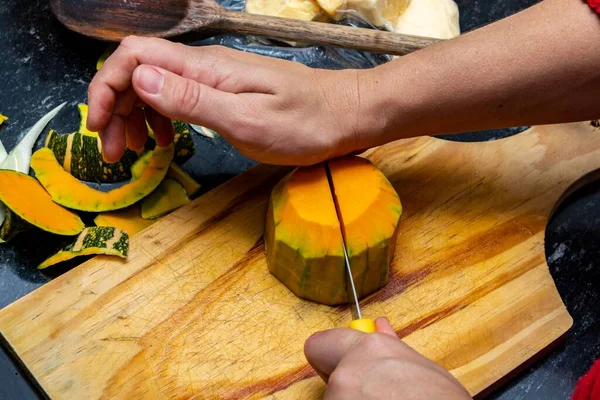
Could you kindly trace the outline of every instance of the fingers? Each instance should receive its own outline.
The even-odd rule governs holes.
[[[383,333],[397,338],[397,335],[390,323],[388,319],[385,317],[379,317],[375,322],[376,329],[378,333]]]
[[[125,119],[126,136],[127,148],[136,151],[142,149],[148,137],[148,133],[144,111],[140,108],[134,108],[131,112]]]
[[[311,365],[321,376],[328,377],[335,369],[345,355],[349,353],[352,348],[357,345],[366,334],[358,331],[344,328],[319,332],[312,336],[306,341],[304,349],[306,358]]]
[[[166,147],[173,141],[174,135],[174,129],[171,120],[165,117],[149,107],[145,107],[145,113],[146,119],[148,122],[154,133],[154,137],[158,146],[162,147]]]
[[[133,86],[139,98],[158,112],[167,117],[218,129],[229,124],[236,115],[235,109],[239,108],[241,100],[234,94],[218,90],[193,80],[178,75],[161,68],[143,65],[136,68],[133,77]]]
[[[99,133],[103,149],[102,153],[105,162],[114,163],[118,161],[124,153],[126,145],[125,138],[125,125],[124,118],[118,115],[113,115],[110,119],[104,130],[100,131]]]
[[[185,60],[182,56],[183,46],[162,39],[129,37],[123,40],[115,52],[109,57],[90,83],[88,94],[88,100],[89,110],[87,124],[89,130],[96,131],[101,131],[110,121],[119,94],[126,91],[130,86],[133,72],[142,62],[163,67],[178,73],[182,73]]]

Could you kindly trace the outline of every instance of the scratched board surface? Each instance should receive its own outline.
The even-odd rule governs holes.
[[[318,399],[324,394],[324,385],[307,364],[303,355],[304,340],[317,330],[348,325],[351,317],[348,308],[322,306],[298,299],[268,273],[262,238],[269,190],[289,169],[260,165],[198,199],[133,237],[127,262],[103,256],[96,257],[0,311],[0,333],[50,397],[57,399],[88,398]],[[545,261],[543,241],[546,223],[559,198],[582,176],[600,167],[600,134],[588,123],[535,127],[523,133],[494,142],[460,143],[430,138],[403,140],[372,150],[367,155],[387,175],[401,197],[404,208],[389,285],[362,301],[366,317],[387,316],[404,341],[451,371],[474,395],[481,393],[561,337],[573,324],[556,290]]]

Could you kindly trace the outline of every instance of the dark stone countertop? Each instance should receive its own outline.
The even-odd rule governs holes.
[[[50,109],[64,101],[70,102],[68,108],[50,125],[62,133],[76,130],[77,112],[75,104],[86,101],[87,86],[95,71],[95,62],[107,45],[77,35],[66,30],[52,17],[48,0],[3,0],[0,5],[0,112],[11,118],[0,129],[0,139],[10,151],[22,133]],[[568,399],[577,381],[600,355],[600,220],[600,183],[594,183],[583,188],[567,199],[550,222],[546,231],[546,256],[559,291],[575,322],[564,343],[522,372],[490,397],[498,399]],[[10,245],[0,247],[0,307],[4,307],[52,279],[34,268],[55,245],[46,235],[43,240],[19,239]],[[197,156],[185,166],[203,185],[205,191],[244,171],[254,163],[245,159],[220,138],[210,139],[196,136]],[[533,0],[459,0],[463,32],[502,18],[537,2]],[[39,397],[14,361],[2,348],[0,354],[0,399],[34,399]],[[512,129],[450,136],[450,140],[491,140],[517,133],[521,129]]]

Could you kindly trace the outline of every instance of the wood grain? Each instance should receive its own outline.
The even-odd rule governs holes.
[[[220,6],[213,0],[129,0],[125,1],[103,0],[51,0],[52,9],[58,20],[71,30],[102,40],[119,41],[129,35],[150,36],[168,38],[185,36],[187,41],[206,35],[206,30],[246,34],[284,40],[288,40],[396,55],[404,55],[435,43],[440,39],[419,37],[384,31],[346,26],[328,23],[297,20],[229,11]]]
[[[298,299],[267,272],[262,236],[269,190],[289,169],[260,165],[200,198],[133,237],[127,263],[100,255],[0,311],[0,332],[52,399],[89,398],[316,399],[322,396],[325,387],[305,361],[302,348],[307,337],[318,330],[347,325],[352,317],[346,307],[330,308]],[[565,333],[572,323],[550,276],[544,254],[544,231],[551,211],[562,193],[577,179],[600,167],[600,140],[589,123],[536,127],[518,135],[494,142],[458,143],[428,137],[397,142],[370,151],[368,155],[391,180],[405,206],[389,285],[362,301],[365,317],[388,316],[399,335],[410,345],[450,370],[474,395],[484,391]]]

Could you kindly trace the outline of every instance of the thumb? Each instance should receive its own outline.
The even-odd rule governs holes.
[[[325,380],[335,369],[340,362],[351,350],[366,334],[356,330],[345,328],[339,328],[315,333],[305,342],[304,350],[307,360],[311,365],[319,374]]]
[[[235,94],[221,91],[155,66],[141,65],[135,69],[132,79],[132,84],[137,95],[148,105],[161,114],[171,119],[178,120],[209,127],[218,130],[225,126],[229,125],[229,121],[235,113],[233,109],[239,101]]]

